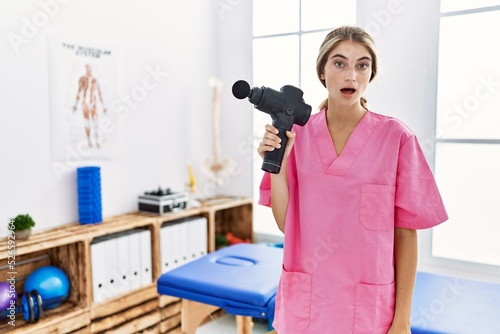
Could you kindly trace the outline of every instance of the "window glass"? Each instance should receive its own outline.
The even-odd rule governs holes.
[[[480,8],[488,7],[493,6],[500,5],[500,0],[441,0],[441,10],[443,13],[448,12]]]
[[[436,160],[435,171],[442,196],[450,218],[449,221],[434,228],[432,242],[432,255],[452,259],[500,266],[500,225],[499,221],[500,213],[500,144],[482,144],[438,143],[436,149]]]
[[[299,30],[299,0],[253,0],[253,32],[254,36],[269,35],[296,32]]]
[[[288,84],[297,86],[299,83],[298,71],[299,65],[299,55],[298,51],[299,45],[299,40],[298,35],[287,35],[287,36],[260,38],[254,40],[253,47],[253,61],[254,65],[253,70],[254,84],[259,86],[263,85],[278,90],[282,86]]]
[[[500,139],[500,82],[500,45],[497,41],[496,31],[500,31],[500,10],[481,13],[445,17],[441,18],[439,57],[438,83],[437,122],[436,137],[442,139]]]
[[[337,27],[343,25],[354,25],[356,20],[356,1],[330,0],[331,1],[319,0],[309,0],[301,2],[301,28],[303,31],[312,30],[324,29],[332,27]]]

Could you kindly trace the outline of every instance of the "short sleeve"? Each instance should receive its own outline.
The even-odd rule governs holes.
[[[404,228],[415,229],[421,229],[430,228],[439,224],[447,220],[448,216],[445,208],[434,177],[415,135],[413,135],[401,146],[399,154],[396,185],[395,206],[395,226]]]
[[[259,189],[260,193],[258,204],[270,207],[271,203],[271,183],[270,174],[266,172],[265,171],[261,181]]]

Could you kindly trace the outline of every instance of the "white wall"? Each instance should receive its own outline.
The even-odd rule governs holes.
[[[61,0],[2,0],[0,4],[0,86],[1,90],[0,113],[0,233],[5,234],[8,219],[22,213],[30,213],[37,222],[38,230],[78,221],[76,166],[101,165],[103,217],[137,210],[137,195],[158,186],[171,187],[173,191],[183,190],[187,177],[186,162],[192,161],[200,190],[210,196],[211,189],[200,171],[202,161],[211,156],[211,91],[207,80],[214,74],[223,80],[222,121],[222,155],[234,160],[238,168],[219,192],[232,195],[251,196],[251,165],[246,154],[239,147],[251,134],[250,116],[240,111],[229,94],[234,77],[249,77],[251,60],[250,37],[241,39],[239,35],[249,33],[251,25],[251,4],[224,0],[218,1],[192,0],[188,1],[160,0],[135,1]],[[47,37],[49,33],[120,44],[122,49],[122,93],[129,94],[146,77],[148,68],[156,68],[168,74],[160,84],[123,119],[121,129],[122,148],[120,157],[110,160],[88,161],[84,159],[72,159],[63,163],[71,167],[69,172],[61,174],[54,172],[51,158],[49,82],[50,70],[47,65]],[[23,25],[45,11],[51,14],[47,23],[43,25],[15,51],[8,37],[12,33],[23,37]]]

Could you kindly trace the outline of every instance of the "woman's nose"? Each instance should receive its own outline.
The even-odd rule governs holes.
[[[356,81],[356,73],[354,68],[352,69],[348,69],[346,73],[345,80],[346,81]]]

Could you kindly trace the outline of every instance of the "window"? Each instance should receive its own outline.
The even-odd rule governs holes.
[[[302,89],[304,93],[304,100],[312,106],[313,112],[317,112],[319,105],[327,96],[326,90],[321,84],[316,76],[315,67],[317,54],[321,43],[326,34],[334,28],[346,24],[352,25],[356,23],[356,1],[324,0],[253,0],[253,81],[252,86],[265,86],[278,90],[285,85],[293,85]],[[257,205],[254,209],[254,229],[256,233],[281,235],[275,223],[270,209]],[[260,142],[265,124],[271,123],[270,116],[255,109],[253,123],[255,142]],[[258,200],[260,183],[263,173],[260,169],[262,161],[254,149],[254,199]]]
[[[432,239],[432,256],[495,266],[500,266],[500,172],[500,63],[500,45],[497,41],[500,28],[500,1],[484,0],[441,0],[440,38],[439,47],[437,95],[435,172],[450,218],[449,222],[434,228]]]

